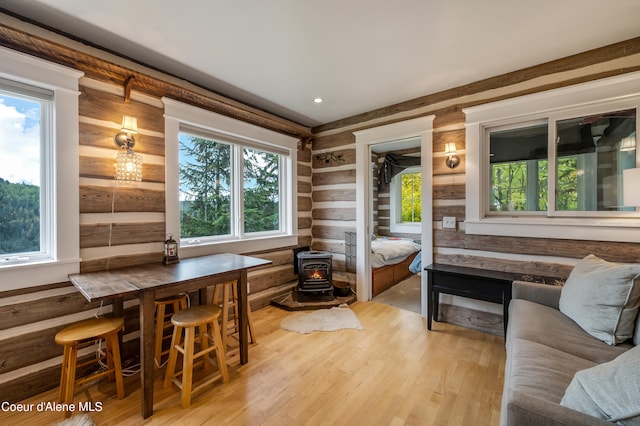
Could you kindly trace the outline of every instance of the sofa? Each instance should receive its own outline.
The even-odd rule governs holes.
[[[640,425],[640,320],[637,315],[640,304],[640,265],[610,263],[591,255],[578,263],[563,287],[518,281],[513,283],[512,298],[509,307],[509,320],[505,342],[506,356],[505,375],[501,409],[501,425],[523,426],[534,425],[609,425],[613,424]]]

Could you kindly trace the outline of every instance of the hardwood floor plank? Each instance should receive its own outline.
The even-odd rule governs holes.
[[[164,389],[161,383],[162,369],[155,379],[155,414],[144,422],[140,415],[140,391],[138,374],[125,379],[126,399],[116,400],[113,383],[101,382],[75,394],[75,402],[84,401],[103,402],[102,411],[90,413],[97,425],[358,425],[498,425],[505,356],[502,337],[443,323],[436,323],[433,331],[427,333],[425,320],[415,313],[372,302],[351,304],[365,330],[347,330],[298,334],[279,329],[280,320],[293,313],[269,306],[253,313],[258,343],[250,346],[250,362],[242,367],[236,362],[230,369],[230,380],[226,385],[216,384],[194,396],[190,409],[180,409],[180,393],[176,388]],[[0,412],[2,425],[36,426],[52,424],[62,420],[62,413],[34,411],[30,413]],[[58,390],[52,390],[23,402],[36,404],[56,400]]]

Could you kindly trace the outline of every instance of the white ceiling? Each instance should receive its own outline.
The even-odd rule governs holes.
[[[63,31],[233,98],[308,126],[319,125],[483,79],[640,36],[640,0],[630,0],[270,0],[121,0],[99,1],[75,0],[0,0],[0,7]],[[324,97],[324,104],[313,104],[314,97]]]

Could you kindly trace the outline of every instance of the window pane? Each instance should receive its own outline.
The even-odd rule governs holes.
[[[556,209],[560,211],[610,211],[625,210],[622,206],[622,170],[630,168],[634,168],[636,164],[636,109],[632,109],[563,120],[556,123],[557,135],[556,145],[557,149],[557,182]]]
[[[187,238],[226,235],[231,234],[231,152],[230,145],[206,138],[180,133],[179,139],[180,147],[180,238]]]
[[[0,91],[0,156],[2,163],[0,170],[0,252],[5,260],[7,255],[12,256],[41,251],[41,187],[40,183],[41,171],[41,126],[43,106],[39,101],[6,92]]]
[[[421,185],[422,175],[420,171],[415,173],[405,173],[401,175],[401,185],[402,193],[401,198],[402,216],[401,221],[407,223],[421,223]]]
[[[244,189],[244,229],[245,233],[280,230],[280,190],[279,155],[252,149],[244,148],[243,153],[244,161],[243,165],[244,171],[243,175]]]
[[[547,123],[513,129],[490,132],[490,188],[489,211],[547,211],[547,190],[548,168],[547,151],[548,139]]]

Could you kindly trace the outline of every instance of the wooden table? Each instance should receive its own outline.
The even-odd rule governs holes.
[[[123,296],[137,294],[140,301],[140,345],[142,404],[142,415],[145,419],[153,414],[154,353],[155,331],[154,323],[155,309],[154,301],[157,299],[185,292],[200,291],[200,301],[207,301],[206,293],[209,286],[237,279],[240,352],[240,364],[248,363],[247,276],[247,268],[270,264],[268,260],[228,253],[213,255],[184,259],[178,263],[169,265],[157,264],[148,264],[114,270],[70,275],[69,279],[90,302],[110,298],[114,299],[114,315],[122,316]]]
[[[505,337],[508,320],[508,308],[512,293],[512,281],[519,279],[519,275],[501,271],[497,271],[441,264],[436,263],[426,267],[428,278],[427,292],[428,308],[427,328],[431,330],[433,320],[438,321],[439,301],[439,294],[443,293],[503,304],[503,322]]]

